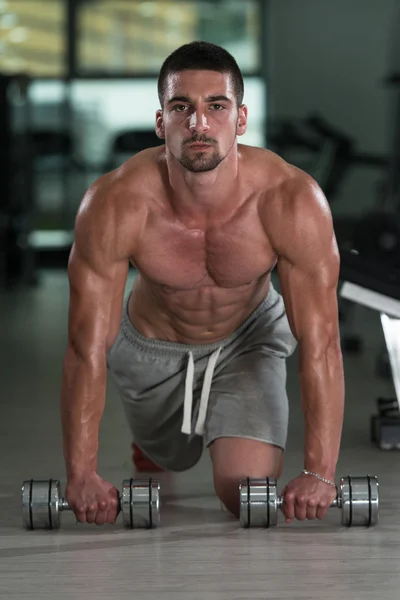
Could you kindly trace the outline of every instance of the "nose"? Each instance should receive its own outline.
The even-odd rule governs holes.
[[[189,120],[189,128],[192,133],[203,134],[207,132],[210,128],[208,124],[207,119],[203,111],[197,110],[192,113]]]

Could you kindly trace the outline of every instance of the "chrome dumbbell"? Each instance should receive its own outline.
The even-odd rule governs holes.
[[[356,476],[347,476],[340,479],[337,496],[329,508],[341,508],[341,522],[345,527],[364,526],[369,527],[377,524],[379,515],[379,485],[377,477],[368,475],[364,477]],[[239,483],[240,503],[240,523],[242,527],[261,527],[268,528],[277,526],[278,512],[282,508],[283,500],[277,493],[277,480],[272,478],[258,479],[247,478]]]
[[[59,529],[61,512],[71,510],[66,500],[61,497],[59,480],[49,480],[28,480],[23,482],[21,490],[22,518],[24,527],[31,530],[36,529]],[[160,520],[160,486],[159,482],[150,478],[149,480],[128,479],[123,481],[121,493],[119,497],[119,510],[123,516],[123,525],[128,528],[155,528],[159,526]]]

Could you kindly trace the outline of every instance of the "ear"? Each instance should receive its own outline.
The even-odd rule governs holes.
[[[247,126],[248,110],[246,105],[243,105],[239,107],[239,113],[237,125],[237,135],[239,136],[244,134],[247,130]]]
[[[163,113],[162,109],[160,109],[156,111],[156,124],[155,131],[157,136],[161,139],[165,139],[165,135],[163,117]]]

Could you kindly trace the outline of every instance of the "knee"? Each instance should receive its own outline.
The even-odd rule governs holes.
[[[222,476],[214,477],[214,485],[215,491],[219,499],[226,509],[239,519],[240,511],[239,484],[242,478],[229,476],[226,476]]]
[[[262,478],[269,477],[280,478],[283,466],[283,453],[281,449],[272,445],[248,439],[236,438],[219,438],[209,447],[213,464],[213,471],[214,487],[217,495],[227,510],[238,518],[240,513],[240,504],[239,487],[240,481],[247,478]]]

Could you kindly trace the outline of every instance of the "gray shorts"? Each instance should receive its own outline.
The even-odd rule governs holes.
[[[282,297],[271,284],[270,291],[264,300],[230,337],[212,344],[190,345],[146,338],[133,327],[128,315],[128,297],[125,301],[120,331],[108,354],[107,362],[111,377],[121,397],[133,439],[146,455],[163,468],[173,471],[182,471],[195,465],[202,453],[204,443],[206,447],[219,437],[243,437],[266,442],[285,449],[288,423],[288,400],[286,390],[286,359],[296,349],[296,341],[289,326]]]

